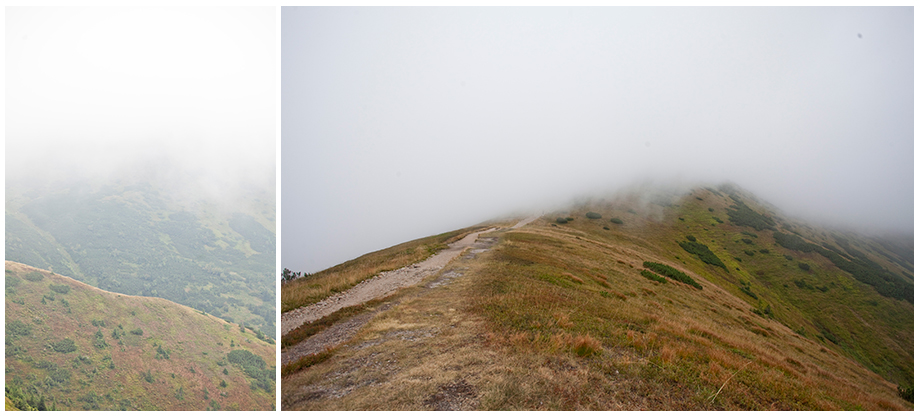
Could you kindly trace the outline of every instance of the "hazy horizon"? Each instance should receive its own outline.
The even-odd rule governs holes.
[[[7,7],[6,12],[6,148],[5,177],[8,186],[23,183],[36,187],[81,180],[99,182],[153,182],[176,194],[229,205],[238,202],[249,186],[274,192],[276,169],[275,135],[276,27],[275,8],[141,7]]]
[[[608,192],[646,179],[664,183],[736,183],[791,216],[870,231],[913,231],[913,9],[909,7],[701,8],[281,8],[281,266],[309,273],[400,242],[471,225],[510,212],[561,204],[581,195]]]

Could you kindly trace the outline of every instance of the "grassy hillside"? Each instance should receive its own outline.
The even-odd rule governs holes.
[[[353,340],[285,372],[282,382],[283,409],[628,409],[882,410],[913,409],[913,405],[899,395],[899,386],[913,390],[913,306],[908,299],[881,295],[873,285],[861,281],[817,251],[803,252],[778,245],[773,232],[789,233],[840,252],[844,258],[886,276],[884,270],[912,287],[911,262],[876,241],[799,224],[781,216],[743,191],[727,187],[674,194],[627,193],[605,200],[588,201],[566,212],[552,213],[522,229],[494,232],[499,242],[489,251],[459,258],[430,280],[396,294],[392,307],[377,315]]]
[[[275,345],[261,340],[251,330],[164,299],[125,295],[103,291],[67,277],[14,262],[6,261],[6,386],[7,408],[77,410],[204,410],[209,409],[270,410],[274,408]]]
[[[275,262],[274,195],[254,196],[247,205],[238,206],[229,212],[207,202],[180,203],[167,191],[145,184],[121,185],[117,184],[97,185],[80,183],[37,190],[8,186],[6,208],[6,259],[54,271],[105,290],[126,294],[159,297],[198,309],[237,323],[242,323],[270,335],[275,335]]]

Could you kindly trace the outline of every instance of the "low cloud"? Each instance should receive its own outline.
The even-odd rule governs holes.
[[[282,140],[282,264],[294,270],[314,271],[407,240],[459,228],[515,211],[551,209],[580,196],[609,192],[645,181],[686,184],[734,182],[789,214],[811,220],[876,230],[913,231],[913,25],[911,8],[643,8],[499,9],[495,8],[355,9],[283,8],[281,32]]]

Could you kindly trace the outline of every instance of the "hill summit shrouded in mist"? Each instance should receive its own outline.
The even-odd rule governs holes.
[[[272,410],[275,403],[275,345],[260,338],[260,333],[160,298],[132,296],[103,291],[67,277],[14,262],[6,261],[6,387],[7,409],[108,410]]]
[[[282,395],[282,409],[490,409],[831,410],[897,410],[913,408],[913,237],[872,238],[816,226],[793,219],[734,185],[666,191],[635,190],[603,197],[587,198],[514,230],[515,221],[499,221],[398,245],[283,284],[282,307],[285,315],[316,302],[334,303],[342,293],[382,271],[405,267],[471,232],[481,233],[476,244],[432,275],[382,298],[342,309],[283,334]]]

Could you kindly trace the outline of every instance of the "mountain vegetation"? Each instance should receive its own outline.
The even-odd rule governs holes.
[[[264,195],[229,212],[205,201],[181,202],[168,191],[143,183],[129,185],[80,183],[38,190],[7,187],[5,259],[53,271],[105,290],[125,294],[164,298],[258,330],[268,335],[275,335],[275,262],[274,195]]]
[[[8,410],[272,410],[275,403],[275,345],[259,338],[252,329],[243,328],[203,312],[159,298],[132,296],[103,291],[67,277],[7,260],[5,273],[6,319],[5,333],[6,397]]]
[[[372,319],[353,339],[310,357],[283,373],[282,408],[291,410],[466,409],[567,410],[598,409],[731,410],[913,410],[913,306],[912,239],[878,237],[870,239],[850,232],[827,230],[786,217],[737,187],[729,185],[681,192],[634,191],[580,203],[563,212],[551,213],[519,230],[503,229],[480,236],[497,239],[490,249],[459,257],[433,277],[389,296],[389,308]],[[586,216],[590,212],[624,221],[612,229]]]

